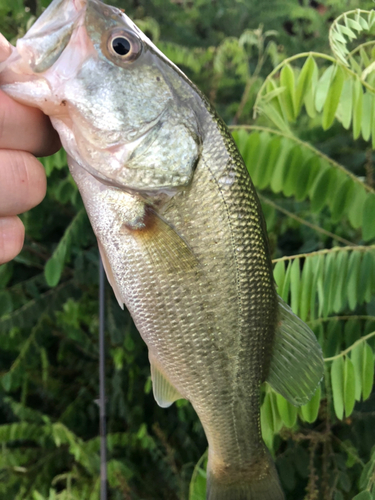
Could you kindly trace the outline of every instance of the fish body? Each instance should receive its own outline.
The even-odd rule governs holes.
[[[310,398],[322,376],[322,357],[314,336],[276,295],[265,225],[255,189],[229,132],[208,101],[177,67],[172,64],[122,12],[97,0],[54,0],[0,68],[2,89],[21,102],[38,107],[50,116],[68,154],[70,171],[79,188],[98,242],[106,272],[120,305],[126,304],[142,337],[148,346],[154,394],[159,405],[166,407],[181,397],[191,402],[203,425],[209,445],[207,499],[212,500],[280,500],[284,498],[273,463],[261,438],[260,419],[260,386],[266,380],[294,404],[302,404]]]

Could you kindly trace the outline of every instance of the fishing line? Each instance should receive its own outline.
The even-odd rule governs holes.
[[[107,500],[107,457],[106,434],[106,407],[105,384],[105,337],[104,333],[105,327],[105,276],[103,264],[99,255],[99,374],[100,394],[99,398],[100,420],[100,482],[100,500]]]

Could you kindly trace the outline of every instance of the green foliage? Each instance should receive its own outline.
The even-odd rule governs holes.
[[[330,0],[315,9],[305,0],[196,1],[136,0],[127,2],[126,11],[172,61],[181,66],[213,102],[227,122],[236,125],[233,134],[261,199],[268,228],[278,292],[315,332],[322,347],[327,376],[309,403],[297,409],[265,384],[261,404],[262,436],[274,457],[288,499],[363,500],[374,498],[375,459],[373,414],[375,407],[373,392],[375,333],[375,190],[372,149],[375,143],[375,79],[374,12],[370,1],[349,0],[345,8],[356,9],[342,15],[342,1]],[[22,216],[26,229],[26,248],[14,262],[0,267],[0,497],[18,500],[99,499],[100,485],[98,398],[97,285],[98,255],[95,241],[76,188],[68,172],[63,151],[42,160],[48,177],[48,194],[42,205]],[[106,327],[106,383],[108,395],[108,473],[111,499],[157,499],[204,500],[206,482],[206,443],[200,423],[188,402],[180,400],[170,410],[159,409],[153,401],[147,355],[128,313],[121,311],[108,288]],[[0,0],[0,29],[12,42],[23,33],[50,1]],[[252,121],[253,106],[259,116]]]
[[[326,206],[330,208],[332,221],[337,222],[346,217],[354,229],[363,228],[363,238],[366,242],[375,238],[375,228],[373,222],[375,215],[375,194],[373,189],[365,184],[342,166],[312,146],[289,133],[258,126],[246,126],[232,132],[238,147],[245,161],[255,186],[260,189],[269,188],[275,195],[281,192],[287,197],[293,196],[299,201],[310,199],[312,213],[319,212]],[[336,191],[335,197],[330,196],[334,186]]]

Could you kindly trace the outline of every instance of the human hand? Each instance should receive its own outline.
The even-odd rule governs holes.
[[[10,261],[21,251],[24,239],[24,227],[17,215],[27,211],[41,202],[45,195],[46,189],[46,176],[42,165],[34,156],[45,156],[55,153],[61,146],[57,133],[52,127],[49,118],[37,109],[21,105],[13,100],[0,90],[0,264]],[[0,62],[4,61],[9,55],[12,47],[0,33]]]

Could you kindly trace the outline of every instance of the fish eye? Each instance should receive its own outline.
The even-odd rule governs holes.
[[[108,52],[111,57],[115,63],[120,63],[124,61],[129,62],[133,61],[138,58],[141,53],[142,49],[142,44],[140,39],[133,33],[129,31],[125,30],[116,30],[110,34],[108,39],[107,46]]]
[[[125,56],[129,53],[131,49],[131,45],[129,41],[129,40],[124,37],[117,37],[111,40],[112,49],[113,49],[115,53],[121,56]]]

